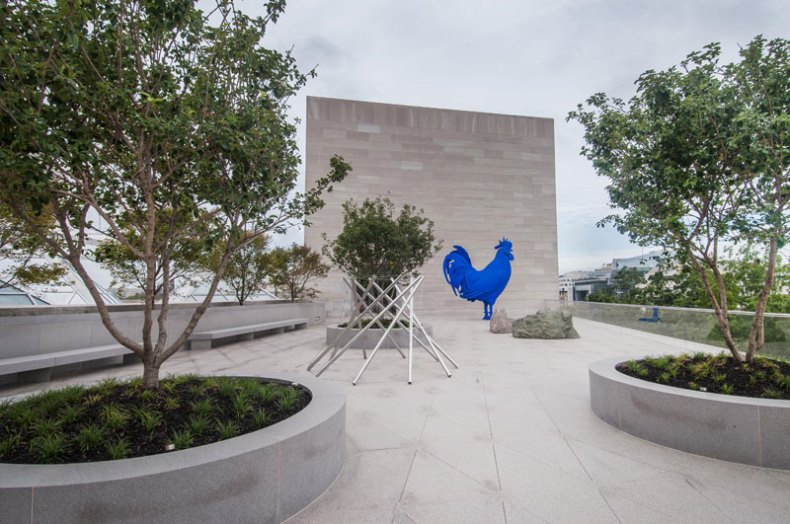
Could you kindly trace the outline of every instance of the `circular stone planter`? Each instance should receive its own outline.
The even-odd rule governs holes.
[[[313,399],[303,410],[289,418],[266,428],[217,443],[151,456],[103,462],[56,465],[32,465],[0,464],[0,520],[11,523],[144,522],[188,523],[201,522],[281,522],[305,507],[328,488],[341,471],[345,456],[345,395],[337,386],[306,375],[272,373],[263,378],[289,383],[297,382],[310,390]]]
[[[409,330],[402,328],[394,328],[380,347],[386,349],[393,349],[397,347],[404,348],[408,348],[409,342]],[[354,341],[350,348],[357,349],[373,349],[381,338],[383,331],[379,328],[369,328],[361,336]],[[338,326],[328,326],[326,334],[326,344],[332,344],[343,333],[345,329]],[[338,342],[340,347],[344,345],[358,334],[362,330],[356,329],[349,329]],[[433,334],[431,326],[423,325],[427,333],[432,337]],[[415,327],[415,336],[418,336],[419,330]],[[415,340],[415,345],[419,344]]]
[[[672,448],[717,459],[770,468],[790,469],[790,401],[742,397],[700,392],[665,386],[637,379],[618,372],[614,367],[625,360],[619,358],[595,362],[589,369],[591,404],[593,412],[609,424],[638,437]]]

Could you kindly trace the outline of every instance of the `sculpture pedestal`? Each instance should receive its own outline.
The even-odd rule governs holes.
[[[358,336],[360,329],[354,329],[346,330],[346,328],[335,326],[329,326],[326,331],[326,345],[336,342],[337,344],[344,345],[350,342],[349,349],[373,349],[382,337],[382,331],[380,328],[370,329]],[[409,333],[408,328],[397,328],[392,330],[382,343],[380,349],[401,349],[409,346]],[[432,326],[424,325],[424,329],[431,338],[433,334]]]

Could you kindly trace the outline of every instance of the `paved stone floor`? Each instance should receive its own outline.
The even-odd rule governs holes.
[[[655,445],[614,429],[597,418],[590,410],[587,368],[596,359],[696,350],[705,346],[582,320],[574,320],[581,339],[557,341],[522,340],[489,333],[487,322],[470,319],[453,321],[427,318],[439,343],[461,364],[450,379],[423,350],[415,351],[415,383],[406,385],[407,363],[394,351],[379,352],[356,387],[350,383],[363,362],[360,351],[349,351],[322,376],[343,386],[348,396],[346,464],[337,481],[313,504],[287,522],[292,523],[504,523],[541,522],[576,523],[599,522],[777,523],[790,521],[790,472],[745,466],[696,456]],[[321,326],[208,350],[179,352],[164,367],[165,372],[266,374],[267,370],[305,372],[306,363],[321,349],[326,330]],[[108,376],[126,376],[138,373],[136,366],[125,366],[54,381],[44,387],[57,387],[70,382],[92,382]],[[0,389],[0,397],[41,389],[42,385]]]

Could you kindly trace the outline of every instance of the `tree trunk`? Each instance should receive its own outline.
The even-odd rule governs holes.
[[[721,296],[717,298],[708,279],[705,268],[695,256],[689,252],[688,255],[693,267],[700,277],[707,295],[712,305],[726,345],[735,361],[741,363],[744,359],[733,338],[731,332],[728,317],[728,307],[726,293],[721,275],[714,263],[711,268],[715,276],[717,285]]]
[[[159,373],[161,364],[156,363],[156,360],[153,354],[151,354],[142,359],[143,365],[143,387],[146,389],[158,389],[159,385]]]
[[[764,344],[764,316],[768,297],[773,287],[778,246],[777,238],[774,238],[770,240],[769,249],[765,280],[756,302],[755,313],[750,329],[746,357],[746,362],[752,362],[757,352],[761,349]]]

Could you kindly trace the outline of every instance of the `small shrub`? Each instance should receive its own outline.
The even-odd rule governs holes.
[[[48,392],[43,392],[29,399],[29,403],[30,409],[37,413],[40,416],[48,416],[55,415],[62,408],[64,404],[62,396],[59,391],[46,391]]]
[[[85,393],[84,386],[74,385],[72,386],[68,386],[63,389],[59,391],[61,395],[61,399],[63,403],[69,405],[79,403],[82,399]]]
[[[218,380],[217,392],[222,396],[229,398],[233,397],[236,390],[234,382],[232,380],[223,377]]]
[[[99,448],[105,439],[106,433],[105,429],[95,424],[90,424],[80,429],[75,438],[75,440],[81,451],[88,452]]]
[[[245,396],[254,398],[261,387],[261,385],[259,381],[255,379],[243,379],[238,383],[238,387]]]
[[[157,391],[152,389],[144,389],[140,394],[140,399],[145,402],[149,403],[154,401],[157,397]]]
[[[704,352],[696,352],[692,355],[691,360],[696,363],[701,362],[707,360],[708,356],[708,354]]]
[[[61,425],[58,421],[50,419],[39,419],[30,425],[30,428],[33,434],[39,437],[44,437],[58,433]]]
[[[8,435],[4,438],[0,440],[0,458],[4,458],[9,456],[16,451],[21,444],[22,440],[20,434],[11,434],[13,435]]]
[[[84,397],[83,403],[87,406],[91,406],[99,404],[104,400],[104,396],[96,393],[92,393]]]
[[[136,419],[149,434],[159,425],[163,417],[159,411],[142,408],[138,408],[135,412]]]
[[[194,437],[192,433],[189,429],[185,429],[180,431],[174,431],[172,435],[172,442],[177,450],[187,449],[192,445],[194,441]]]
[[[190,402],[190,407],[192,412],[197,415],[209,415],[213,410],[213,403],[210,398],[206,398],[196,401]]]
[[[85,408],[81,406],[75,405],[67,405],[61,412],[58,422],[64,425],[71,424],[75,422],[84,414]]]
[[[17,405],[10,407],[7,413],[8,421],[12,424],[19,426],[30,426],[36,419],[36,413],[32,410],[25,408],[24,404],[17,404]]]
[[[258,389],[257,395],[260,400],[264,402],[273,402],[278,396],[278,387],[273,384],[266,384]]]
[[[748,382],[750,386],[755,386],[758,384],[765,382],[767,377],[765,371],[755,371],[748,377]]]
[[[667,369],[672,361],[672,357],[668,355],[657,357],[644,357],[644,363],[657,371],[663,371]]]
[[[734,388],[730,385],[725,383],[721,385],[720,390],[721,394],[732,395],[734,391]]]
[[[196,436],[201,436],[209,429],[210,425],[210,421],[207,416],[203,415],[192,415],[188,421],[188,427],[192,434]]]
[[[280,398],[275,402],[281,410],[288,411],[294,408],[298,399],[298,392],[294,389],[289,387],[285,387],[280,390]],[[643,368],[646,374],[648,369]]]
[[[693,364],[691,367],[691,372],[695,377],[702,378],[706,378],[710,376],[716,372],[716,367],[714,362],[710,361],[703,361]]]
[[[260,428],[266,426],[269,419],[268,415],[264,409],[258,409],[253,415],[253,422],[256,426]]]
[[[42,463],[50,463],[59,462],[66,450],[64,437],[59,433],[53,433],[36,437],[31,442],[31,454],[35,457]]]
[[[764,389],[762,395],[760,395],[764,398],[773,399],[777,399],[782,398],[782,393],[777,390],[769,387]]]
[[[221,438],[221,439],[225,440],[234,437],[238,434],[239,429],[237,425],[232,421],[225,422],[217,421],[216,428]]]
[[[786,390],[790,389],[790,375],[779,374],[774,380],[778,387]]]
[[[699,391],[699,385],[695,382],[691,381],[693,382],[689,382],[688,385],[689,389],[697,391],[698,389]]]
[[[165,409],[169,411],[173,411],[178,410],[181,406],[181,405],[177,397],[169,396],[164,399],[164,405]]]
[[[101,416],[104,423],[107,428],[115,430],[124,427],[129,419],[129,415],[116,404],[108,404],[103,407],[101,411]]]
[[[235,414],[238,419],[242,419],[252,410],[252,406],[246,395],[242,391],[233,396],[232,400],[232,404],[233,408]]]
[[[657,381],[661,383],[668,383],[672,377],[670,373],[671,372],[661,372],[657,378]]]
[[[130,449],[128,442],[125,438],[120,438],[110,442],[106,443],[105,449],[110,459],[115,460],[122,459],[128,456]]]
[[[120,384],[118,380],[114,378],[108,378],[101,381],[96,385],[94,386],[97,393],[105,396],[109,394],[115,390]]]
[[[648,370],[643,363],[635,360],[631,360],[626,363],[625,367],[628,371],[641,377],[645,377],[649,375],[649,371]]]

